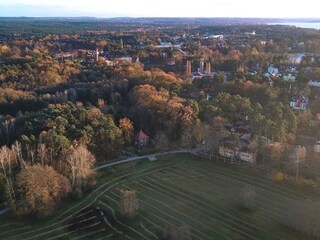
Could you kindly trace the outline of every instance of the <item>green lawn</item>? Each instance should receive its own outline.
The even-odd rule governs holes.
[[[256,171],[243,167],[232,166],[222,163],[218,163],[186,154],[168,156],[157,161],[151,162],[145,160],[132,167],[116,171],[107,170],[101,173],[96,189],[86,195],[77,202],[68,202],[49,219],[41,222],[29,220],[17,221],[7,217],[0,218],[0,239],[100,239],[162,239],[166,230],[175,226],[185,225],[190,231],[192,239],[289,239],[312,239],[281,225],[280,222],[287,209],[288,204],[293,200],[302,201],[308,199],[319,200],[319,196],[312,192],[299,188],[287,183],[276,183]],[[135,189],[139,202],[139,211],[134,220],[128,221],[121,218],[118,212],[119,189]],[[254,206],[251,210],[243,208],[241,197],[244,189],[249,187],[255,190]]]

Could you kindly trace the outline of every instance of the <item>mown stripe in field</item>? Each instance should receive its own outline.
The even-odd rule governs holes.
[[[145,182],[142,184],[138,182],[134,182],[142,187],[147,189],[152,192],[156,192],[156,194],[161,194],[166,197],[175,198],[179,201],[180,204],[185,206],[185,209],[189,209],[189,211],[196,211],[196,214],[202,215],[202,216],[216,220],[219,224],[231,229],[251,239],[257,238],[251,234],[258,234],[255,230],[250,229],[242,224],[238,224],[241,222],[235,222],[228,218],[231,216],[223,216],[223,214],[217,214],[213,211],[208,211],[208,209],[214,209],[212,206],[205,203],[204,202],[172,189],[166,188],[166,190],[164,191],[156,185],[151,184],[151,187],[146,186],[147,183]],[[203,207],[205,204],[206,208]]]
[[[36,224],[34,229],[30,231],[24,231],[15,235],[13,234],[8,237],[10,238],[2,238],[9,240],[21,239],[25,239],[29,235],[34,236],[35,233],[39,232],[43,233],[42,230],[49,229],[62,224],[67,221],[86,208],[96,201],[102,194],[122,182],[124,182],[132,177],[133,178],[138,178],[141,176],[161,170],[174,165],[180,164],[184,162],[182,159],[181,161],[171,162],[166,164],[162,164],[157,166],[151,166],[145,169],[139,170],[133,173],[128,173],[124,175],[117,177],[109,182],[104,183],[96,189],[91,193],[82,201],[55,218],[54,219],[52,224],[42,227],[36,227],[42,224]],[[51,232],[55,231],[54,229],[53,230],[49,230],[46,232]],[[66,214],[70,214],[69,215],[63,218]],[[61,226],[66,227],[66,224]],[[22,231],[26,228],[21,228]],[[90,199],[94,197],[94,199]],[[57,220],[57,222],[53,222]],[[19,231],[19,229],[16,230]]]
[[[142,209],[145,209],[148,214],[149,215],[162,221],[172,226],[177,226],[185,223],[185,222],[181,220],[185,218],[177,218],[175,214],[173,217],[171,210],[170,212],[164,211],[157,206],[154,205],[143,200],[139,199],[139,203],[143,205]],[[189,226],[191,230],[192,239],[207,239],[211,240],[212,238],[201,231],[197,229],[190,225]],[[119,198],[118,194],[114,192],[115,190],[108,192],[114,196],[114,197]]]

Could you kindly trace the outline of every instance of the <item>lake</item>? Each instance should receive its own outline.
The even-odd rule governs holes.
[[[268,25],[287,25],[294,26],[302,28],[310,28],[320,30],[320,22],[285,22],[283,23],[268,23]]]

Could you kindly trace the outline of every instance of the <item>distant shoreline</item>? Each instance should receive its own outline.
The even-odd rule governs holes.
[[[271,22],[273,23],[267,23],[267,25],[282,25],[293,26],[301,28],[306,28],[320,30],[320,22],[283,22],[275,23]]]

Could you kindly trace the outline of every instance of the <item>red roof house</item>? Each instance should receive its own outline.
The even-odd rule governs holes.
[[[139,146],[140,147],[142,147],[146,145],[149,141],[150,137],[141,130],[136,134],[135,139],[135,144]]]

